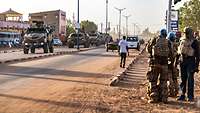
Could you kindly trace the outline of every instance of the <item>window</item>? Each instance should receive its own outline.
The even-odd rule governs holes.
[[[127,37],[127,41],[138,41],[138,37]]]

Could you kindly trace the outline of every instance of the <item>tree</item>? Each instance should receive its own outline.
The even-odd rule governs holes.
[[[67,20],[66,29],[66,37],[68,37],[71,33],[75,33],[75,30],[71,21],[72,20]]]
[[[192,27],[194,31],[196,31],[200,29],[200,7],[199,9],[200,5],[200,0],[191,0],[189,1],[184,3],[184,4],[181,8],[180,6],[179,12],[180,10],[180,15],[179,20],[180,18],[179,25],[182,32],[184,28],[184,27],[188,26]]]
[[[81,21],[81,30],[88,33],[91,32],[96,32],[98,28],[96,24],[94,22],[86,20],[87,21]]]

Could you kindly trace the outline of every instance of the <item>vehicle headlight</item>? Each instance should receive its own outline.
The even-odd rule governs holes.
[[[28,43],[25,43],[25,45],[28,45]]]
[[[41,45],[44,45],[44,43],[41,43]]]

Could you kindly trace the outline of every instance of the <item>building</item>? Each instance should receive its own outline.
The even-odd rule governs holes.
[[[27,22],[23,22],[23,16],[22,14],[15,11],[10,8],[9,10],[4,12],[0,13],[0,31],[10,31],[21,32],[23,30],[28,28],[29,26],[29,25]]]
[[[0,13],[0,20],[3,21],[16,21],[17,22],[22,21],[23,15],[22,14],[15,11],[10,8],[9,10],[4,12]]]
[[[58,10],[54,10],[56,11],[49,11],[34,13],[30,13],[29,16],[29,21],[30,23],[34,23],[34,21],[43,22],[44,22],[45,25],[49,25],[54,27],[55,29],[54,36],[58,37],[63,41],[65,41],[65,37],[64,39],[66,32],[66,13],[64,11]]]

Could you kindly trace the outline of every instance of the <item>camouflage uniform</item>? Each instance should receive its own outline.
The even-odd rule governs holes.
[[[169,96],[174,97],[176,97],[178,93],[179,87],[178,80],[177,80],[179,75],[179,71],[177,67],[178,53],[177,54],[178,48],[178,44],[177,46],[176,42],[174,42],[170,41],[170,44],[172,49],[170,59],[170,64],[169,62],[168,67],[169,71],[168,69],[169,84]]]
[[[149,103],[157,102],[161,101],[165,103],[166,101],[167,103],[168,93],[168,89],[167,85],[168,77],[168,58],[170,49],[169,47],[168,40],[164,37],[158,36],[160,37],[154,38],[148,43],[147,47],[147,51],[150,55],[149,64],[149,70],[147,73],[147,79],[149,82],[148,91],[147,95],[149,98]],[[157,52],[155,52],[155,47],[158,42],[158,39],[163,39],[161,40],[165,42],[165,46],[161,46],[159,51]],[[163,56],[161,55],[157,55],[163,53],[162,51],[165,51],[165,55]]]

